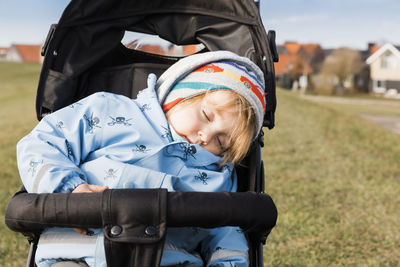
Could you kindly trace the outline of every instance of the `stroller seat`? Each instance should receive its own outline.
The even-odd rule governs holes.
[[[100,0],[96,1],[72,0],[66,9],[57,25],[52,25],[42,52],[45,57],[39,81],[36,103],[37,116],[39,120],[49,113],[53,112],[95,92],[106,91],[134,98],[140,89],[145,88],[147,75],[152,72],[159,76],[180,57],[157,55],[129,49],[121,43],[125,30],[157,35],[177,45],[204,44],[204,51],[228,50],[249,58],[259,66],[264,73],[266,88],[266,111],[263,125],[271,130],[274,126],[274,115],[276,104],[274,71],[273,62],[277,57],[273,32],[266,33],[254,2],[250,0],[223,0],[203,1],[199,0],[129,1]],[[220,192],[216,193],[168,192],[164,189],[119,189],[107,190],[102,193],[80,194],[30,194],[23,188],[10,200],[6,213],[6,223],[10,229],[24,233],[31,243],[31,256],[28,260],[28,266],[34,266],[34,253],[36,244],[42,230],[52,226],[90,228],[102,228],[105,235],[107,266],[159,266],[166,228],[187,226],[211,228],[230,225],[242,227],[248,240],[250,266],[262,267],[262,245],[276,222],[277,210],[272,200],[264,191],[264,169],[261,157],[261,148],[263,144],[263,134],[261,130],[244,161],[236,166],[238,177],[238,193]],[[214,207],[211,212],[203,207]]]

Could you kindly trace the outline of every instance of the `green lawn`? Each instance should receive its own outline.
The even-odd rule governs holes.
[[[399,218],[400,210],[400,155],[399,136],[372,123],[359,118],[351,108],[346,109],[334,104],[327,105],[308,101],[290,92],[278,90],[277,124],[275,129],[266,132],[266,146],[263,152],[267,179],[266,183],[267,191],[276,202],[279,212],[277,225],[268,238],[264,254],[265,266],[400,266],[400,222]],[[32,129],[36,123],[34,107],[36,89],[40,66],[35,64],[22,64],[0,63],[0,162],[0,266],[24,266],[29,246],[23,237],[8,230],[4,224],[4,212],[6,203],[20,185],[15,159],[15,143]]]
[[[326,107],[335,109],[349,113],[358,114],[367,114],[396,116],[400,116],[400,99],[390,99],[381,97],[365,96],[362,97],[360,96],[356,98],[354,97],[335,97],[307,96],[306,94],[305,98],[311,100],[317,98],[322,98],[322,101],[319,101],[320,105]]]
[[[35,104],[35,97],[38,78],[41,66],[38,64],[25,64],[0,62],[0,152],[0,214],[0,266],[24,266],[29,248],[27,241],[21,235],[10,231],[4,224],[4,213],[7,202],[21,185],[17,169],[15,155],[15,146],[18,140],[32,129],[36,123],[36,117],[34,108]]]
[[[308,101],[290,92],[278,91],[277,125],[275,129],[266,133],[266,146],[263,152],[265,166],[267,191],[275,200],[279,213],[277,225],[270,235],[264,252],[265,266],[399,266],[400,262],[400,148],[399,144],[400,136],[362,119],[357,116],[358,108],[344,108],[343,105],[323,104]]]

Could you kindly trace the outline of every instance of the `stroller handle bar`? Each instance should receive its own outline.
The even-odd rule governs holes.
[[[267,235],[276,224],[277,210],[273,201],[269,195],[251,192],[239,192],[235,193],[223,192],[169,192],[165,189],[110,189],[100,193],[73,193],[34,194],[23,191],[17,192],[8,204],[5,216],[5,222],[11,230],[24,233],[40,233],[44,228],[55,227],[102,228],[105,235],[108,239],[120,242],[129,243],[133,242],[142,244],[156,242],[163,238],[167,227],[200,227],[211,228],[225,226],[240,226],[247,233],[253,233],[260,237],[260,241],[265,242],[262,237]]]

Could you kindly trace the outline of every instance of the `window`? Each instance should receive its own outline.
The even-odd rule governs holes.
[[[399,63],[399,58],[395,56],[392,52],[388,51],[386,51],[383,55],[381,59],[381,68],[386,69],[393,69],[397,68],[397,67]]]

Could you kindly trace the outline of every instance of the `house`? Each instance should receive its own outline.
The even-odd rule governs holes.
[[[278,45],[277,48],[279,56],[279,62],[275,63],[275,73],[278,86],[285,88],[290,88],[299,86],[302,87],[307,87],[307,81],[309,76],[315,73],[319,72],[325,57],[324,51],[319,44],[311,43],[313,44],[302,44],[295,42],[286,42],[282,45]]]
[[[8,52],[9,48],[4,47],[0,47],[0,61],[6,61],[6,59]]]
[[[158,44],[152,44],[146,43],[144,44],[136,40],[126,44],[125,45],[128,49],[137,50],[149,53],[161,55],[166,55],[167,53],[166,49],[162,46]]]
[[[9,47],[0,47],[0,61],[5,61],[7,60],[8,48]]]
[[[366,63],[370,66],[370,75],[372,83],[371,90],[373,93],[384,94],[388,92],[393,92],[397,91],[398,95],[400,92],[400,46],[394,46],[393,44],[387,43],[381,47],[377,50],[370,56],[366,59]]]
[[[359,50],[362,63],[361,70],[360,68],[359,72],[354,75],[353,83],[354,89],[355,89],[359,92],[369,93],[370,81],[370,67],[366,62],[367,58],[371,56],[374,53],[380,48],[380,46],[374,43],[368,43],[367,49],[365,50]]]
[[[41,63],[43,62],[43,58],[41,55],[41,45],[35,45],[17,44],[13,44],[8,50],[6,57],[7,62],[8,61],[21,62],[30,62]]]
[[[124,45],[130,49],[142,51],[148,53],[167,56],[185,56],[196,53],[202,49],[203,45],[190,45],[178,46],[173,44],[166,41],[150,40],[150,41],[135,40]]]

